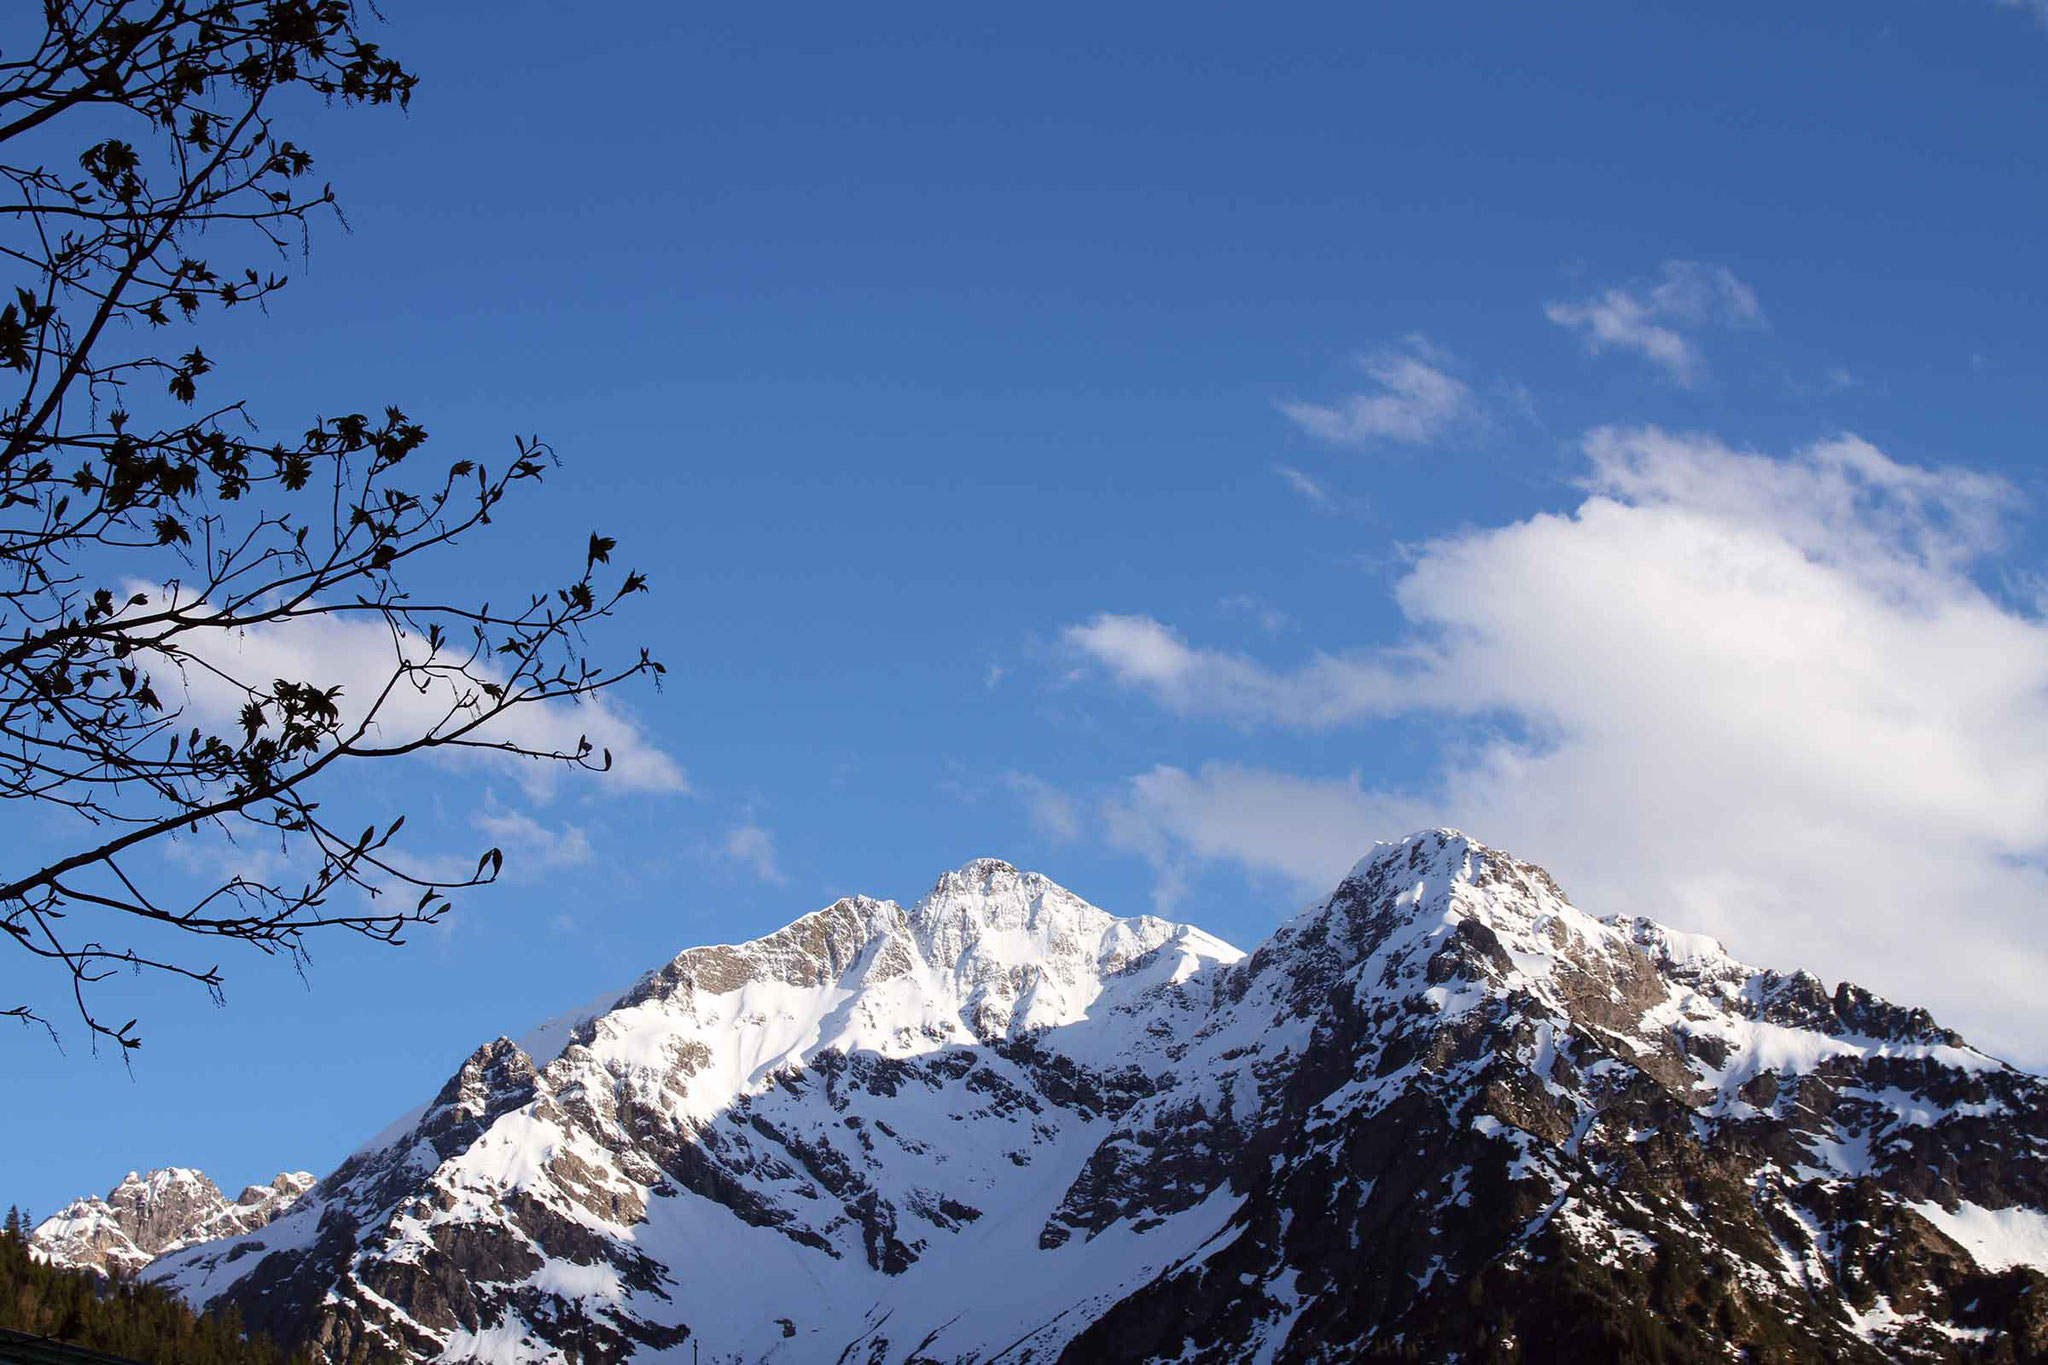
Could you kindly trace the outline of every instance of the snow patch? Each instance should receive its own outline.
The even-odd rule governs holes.
[[[2024,1265],[2048,1274],[2048,1213],[2022,1206],[1993,1210],[1963,1200],[1951,1211],[1932,1201],[1911,1206],[1962,1247],[1987,1271],[1998,1271]]]

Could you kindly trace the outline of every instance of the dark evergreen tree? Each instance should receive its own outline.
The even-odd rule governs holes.
[[[288,1354],[267,1338],[246,1336],[238,1314],[199,1314],[167,1290],[118,1276],[110,1280],[88,1271],[61,1268],[36,1260],[28,1251],[26,1218],[17,1207],[10,1207],[0,1237],[0,1327],[52,1338],[72,1344],[160,1365],[311,1365],[311,1356]]]

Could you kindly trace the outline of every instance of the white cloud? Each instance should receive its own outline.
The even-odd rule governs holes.
[[[472,825],[492,839],[505,854],[505,875],[515,879],[526,879],[547,872],[588,863],[593,853],[584,828],[566,823],[558,830],[548,828],[524,813],[502,809],[493,803],[471,816]]]
[[[1765,320],[1755,292],[1724,266],[1674,260],[1665,263],[1658,281],[1645,287],[1613,288],[1577,303],[1555,302],[1545,307],[1546,316],[1554,323],[1579,332],[1589,352],[1596,354],[1611,348],[1636,351],[1663,368],[1678,384],[1694,385],[1705,372],[1704,355],[1683,329],[1710,326],[1761,326]]]
[[[1386,440],[1421,446],[1430,443],[1458,425],[1479,420],[1482,411],[1468,386],[1443,368],[1443,357],[1421,337],[1410,337],[1403,349],[1379,351],[1359,358],[1358,364],[1373,382],[1373,389],[1349,395],[1332,405],[1292,402],[1278,404],[1281,411],[1299,426],[1318,438],[1340,445],[1365,446]]]
[[[728,861],[748,870],[761,881],[778,886],[787,885],[790,879],[779,869],[773,832],[750,820],[728,831],[718,851]]]
[[[1275,465],[1275,472],[1296,492],[1318,508],[1326,511],[1335,510],[1337,503],[1318,482],[1299,469],[1286,465]]]
[[[231,631],[188,634],[181,642],[214,667],[238,679],[266,688],[274,678],[341,687],[340,707],[345,724],[361,717],[390,679],[397,654],[392,635],[380,621],[355,617],[323,616]],[[573,752],[580,736],[587,736],[596,750],[610,750],[614,764],[600,790],[616,793],[686,793],[690,787],[682,768],[653,742],[618,702],[601,693],[578,700],[523,704],[507,712],[478,734],[483,739],[509,741],[533,750]],[[422,689],[401,685],[383,702],[369,741],[396,743],[422,735],[443,722],[456,696],[445,682]],[[155,679],[168,702],[176,694],[193,720],[230,730],[246,698],[221,677],[197,667],[186,669],[182,689],[174,675]],[[471,750],[443,749],[432,752],[439,762],[482,759],[505,766],[537,800],[549,795],[563,769],[556,764]],[[414,635],[402,643],[408,659],[427,658],[426,642]],[[129,586],[156,601],[168,595],[167,590],[141,584]]]
[[[1322,726],[1355,720],[1372,712],[1402,709],[1409,704],[1406,686],[1389,666],[1374,658],[1350,659],[1319,655],[1295,672],[1277,672],[1240,653],[1191,648],[1177,631],[1147,616],[1103,613],[1063,631],[1064,643],[1107,668],[1118,683],[1151,693],[1163,706],[1183,714],[1213,714],[1254,721],[1280,719],[1291,724]]]
[[[1034,829],[1042,836],[1060,843],[1072,843],[1081,835],[1081,815],[1072,799],[1043,779],[1033,774],[1013,771],[1005,774],[1002,780],[1005,786],[1022,800]]]
[[[1413,630],[1394,646],[1278,670],[1237,654],[1196,648],[1149,618],[1100,616],[1067,636],[1121,682],[1178,711],[1312,728],[1396,714],[1435,716],[1448,735],[1436,770],[1381,789],[1235,768],[1159,769],[1132,780],[1113,807],[1113,831],[1174,874],[1174,860],[1231,859],[1320,884],[1361,852],[1368,824],[1382,837],[1417,823],[1451,823],[1552,867],[1588,910],[1647,914],[1720,936],[1750,960],[1839,974],[1941,1014],[1995,1046],[2040,1052],[2048,1010],[2035,985],[2048,970],[2037,927],[2048,879],[2048,624],[1980,589],[1969,573],[1997,548],[2011,490],[1981,474],[1902,465],[1857,439],[1832,440],[1781,460],[1652,429],[1592,433],[1583,503],[1572,513],[1461,533],[1424,546],[1395,595]]]

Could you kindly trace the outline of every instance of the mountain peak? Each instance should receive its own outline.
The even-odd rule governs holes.
[[[182,1188],[218,1194],[219,1190],[212,1180],[200,1170],[173,1166],[153,1169],[145,1173],[131,1170],[107,1197],[109,1201],[130,1200],[138,1198],[160,1198],[172,1191]]]
[[[1452,884],[1487,885],[1504,877],[1526,880],[1561,900],[1565,897],[1547,871],[1482,842],[1455,828],[1437,827],[1417,831],[1397,840],[1377,842],[1355,865],[1345,880],[1374,878],[1397,874],[1442,879],[1438,890],[1448,890]]]
[[[1073,925],[1083,921],[1098,925],[1115,919],[1040,873],[1022,871],[1005,861],[981,857],[940,876],[933,888],[908,911],[909,923],[922,935],[939,926],[972,924],[983,929],[1024,929],[1041,924]]]
[[[282,1172],[266,1185],[249,1185],[231,1202],[209,1176],[194,1168],[166,1167],[143,1172],[131,1171],[104,1196],[78,1199],[33,1229],[32,1243],[39,1256],[65,1265],[92,1268],[102,1273],[133,1272],[159,1256],[190,1245],[248,1232],[264,1226],[312,1188],[316,1179],[307,1172]]]
[[[1000,877],[1016,877],[1020,875],[1020,869],[1004,860],[991,857],[979,857],[968,861],[956,870],[943,874],[940,879],[941,885],[950,879],[985,882]]]
[[[1377,843],[1351,870],[1328,897],[1307,909],[1294,928],[1332,916],[1355,923],[1350,938],[1366,933],[1363,920],[1374,924],[1368,936],[1379,943],[1403,924],[1419,932],[1445,930],[1461,920],[1474,919],[1492,931],[1521,933],[1563,918],[1582,933],[1597,923],[1570,905],[1563,891],[1547,871],[1449,827],[1422,830],[1395,841]]]

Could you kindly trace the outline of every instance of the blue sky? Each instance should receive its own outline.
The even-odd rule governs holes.
[[[200,1165],[226,1186],[335,1161],[439,1085],[473,1047],[627,982],[689,944],[751,937],[849,891],[913,899],[943,870],[985,853],[1040,869],[1114,911],[1164,910],[1249,946],[1377,839],[1445,821],[1551,867],[1583,906],[1717,933],[1748,960],[1856,978],[2038,1066],[2048,1012],[2031,997],[2048,814],[2048,631],[2043,628],[2044,217],[2048,10],[1985,0],[1941,5],[1304,7],[1283,15],[1184,7],[686,12],[648,4],[573,27],[559,5],[390,6],[384,38],[425,77],[411,113],[307,111],[298,130],[348,209],[263,322],[208,330],[205,349],[266,421],[397,402],[447,456],[500,454],[518,432],[552,440],[566,469],[436,582],[487,596],[569,566],[595,527],[656,585],[612,641],[655,648],[669,685],[621,694],[611,724],[644,765],[640,781],[531,783],[504,769],[423,767],[337,798],[395,812],[422,859],[508,846],[507,880],[401,950],[319,943],[309,972],[230,954],[227,1007],[153,982],[113,982],[147,1039],[133,1066],[22,1035],[7,1044],[16,1122],[0,1138],[1,1196],[42,1212],[149,1165]]]

